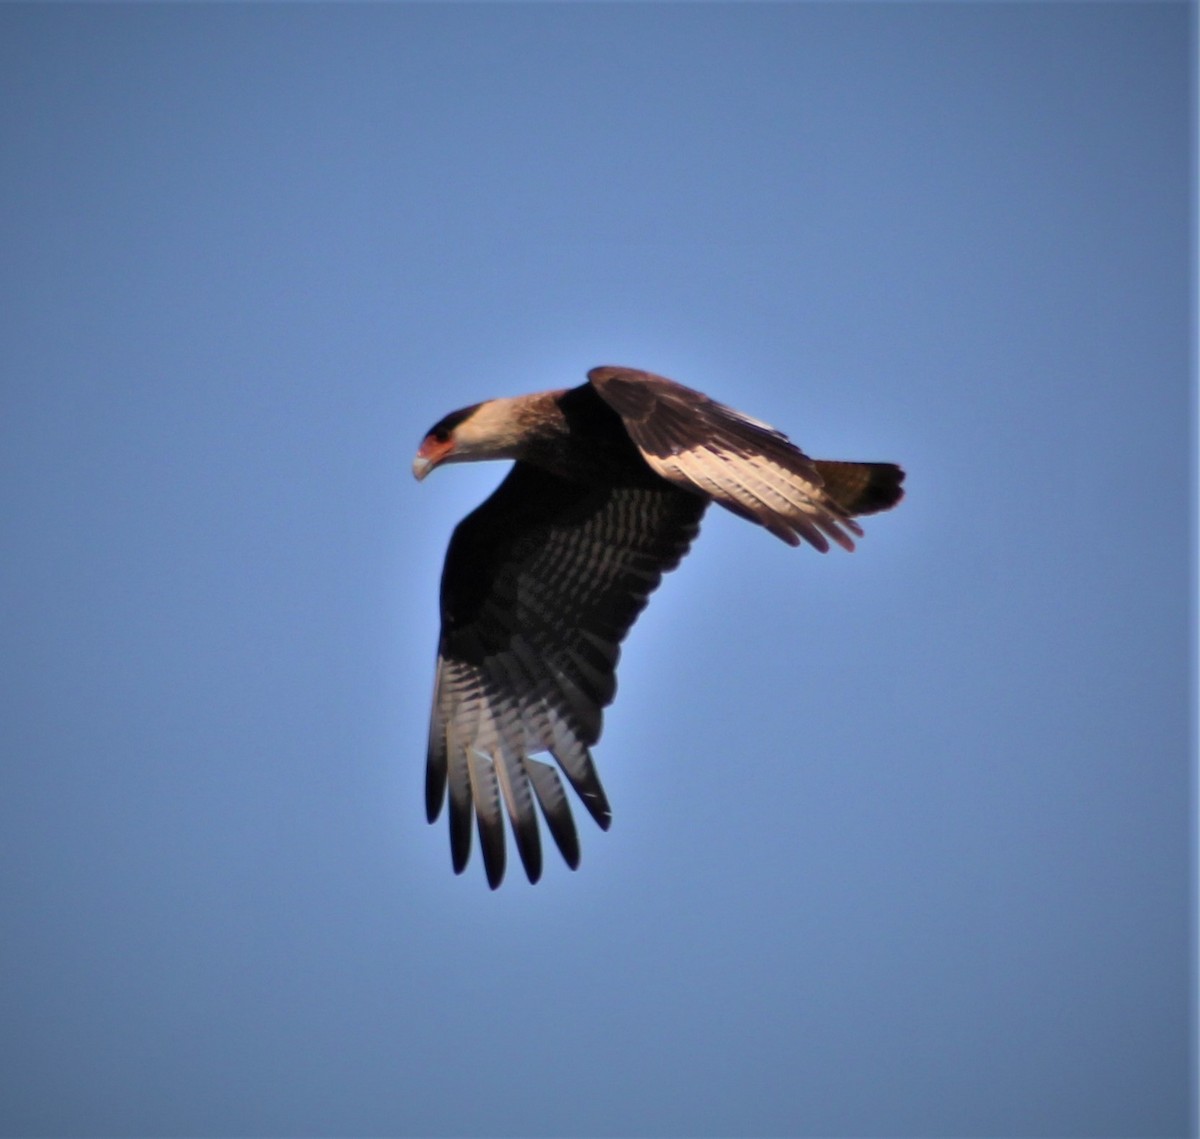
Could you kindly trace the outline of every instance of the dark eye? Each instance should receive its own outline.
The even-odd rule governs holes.
[[[444,443],[449,439],[450,435],[449,431],[445,427],[438,426],[430,433],[434,440],[439,443]]]

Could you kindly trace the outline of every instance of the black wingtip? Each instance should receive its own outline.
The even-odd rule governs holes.
[[[589,755],[589,766],[587,782],[575,783],[575,789],[592,818],[602,830],[608,830],[611,824],[612,814],[606,795],[591,764]]]
[[[485,869],[487,881],[490,889],[494,891],[502,884],[505,874],[505,868],[504,860],[500,859],[498,865],[494,859],[485,858]]]
[[[525,873],[530,884],[536,884],[541,878],[543,867],[540,846],[531,851],[527,849],[525,843],[518,843],[518,850]]]
[[[544,816],[560,854],[570,869],[574,870],[578,868],[581,856],[578,835],[568,808],[552,814],[544,810]]]
[[[425,799],[427,820],[431,823],[439,816],[445,799],[448,779],[448,769],[444,751],[439,754],[431,748],[426,764]]]
[[[426,804],[426,812],[427,822],[431,824],[437,821],[443,805],[444,797],[444,784],[443,790],[436,793],[432,792],[431,788],[427,787]]]
[[[488,885],[493,890],[497,889],[503,882],[506,870],[505,859],[502,854],[497,858],[484,852],[484,866]]]
[[[468,864],[471,850],[471,838],[470,815],[466,814],[459,820],[452,811],[451,818],[450,835],[452,866],[455,874],[462,874]]]

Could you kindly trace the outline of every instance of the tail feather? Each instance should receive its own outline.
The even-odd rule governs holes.
[[[851,515],[871,514],[891,508],[903,497],[902,483],[906,473],[896,464],[811,460],[824,481],[824,490],[836,503]]]

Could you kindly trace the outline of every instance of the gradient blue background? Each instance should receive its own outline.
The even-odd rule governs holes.
[[[1183,4],[861,5],[0,7],[1,464],[0,1129],[26,1135],[1181,1135],[1190,1128],[1189,486],[1190,12]],[[851,555],[795,550],[720,512],[632,634],[597,759],[616,813],[607,836],[582,819],[583,867],[488,893],[478,864],[453,878],[444,826],[425,826],[421,790],[441,559],[452,525],[502,477],[501,467],[449,468],[418,487],[408,465],[422,434],[443,412],[483,398],[573,384],[598,362],[656,369],[778,425],[816,456],[901,460],[910,495]]]

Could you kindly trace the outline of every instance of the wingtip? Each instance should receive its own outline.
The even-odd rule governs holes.
[[[427,823],[434,824],[440,816],[444,800],[444,783],[439,790],[435,791],[431,788],[427,788],[426,801],[426,813]]]
[[[506,869],[506,859],[502,847],[494,854],[485,847],[483,857],[485,872],[489,887],[493,890],[497,889],[504,880]]]

